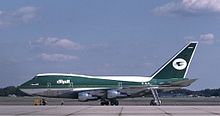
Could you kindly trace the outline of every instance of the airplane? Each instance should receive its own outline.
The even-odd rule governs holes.
[[[150,103],[150,105],[161,105],[161,101],[159,98],[158,90],[163,91],[168,90],[172,90],[177,89],[191,85],[191,84],[198,79],[192,79],[186,78],[186,75],[195,52],[198,43],[199,42],[195,41],[190,42],[163,65],[154,73],[150,76],[94,76],[73,74],[55,73],[48,73],[38,74],[28,81],[20,85],[19,88],[22,91],[30,95],[35,95],[44,97],[67,98],[77,99],[82,102],[94,100],[99,100],[101,105],[119,105],[119,101],[116,99],[123,98],[140,97],[150,93],[152,93],[153,99]]]

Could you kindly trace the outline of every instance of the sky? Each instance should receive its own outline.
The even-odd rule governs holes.
[[[188,88],[194,90],[199,90],[209,88],[219,88],[220,78],[219,80],[220,70],[220,56],[219,52],[220,48],[220,0],[138,0],[43,0],[19,0],[15,1],[1,0],[0,11],[0,87],[13,86],[17,86],[32,78],[37,74],[51,72],[84,74],[89,75],[130,75],[149,76],[152,74],[186,44],[191,41],[198,41],[199,44],[187,75],[188,78],[195,78],[199,79]]]

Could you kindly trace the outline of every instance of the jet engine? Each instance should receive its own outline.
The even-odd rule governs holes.
[[[107,98],[112,99],[112,98],[123,97],[128,96],[126,94],[122,94],[122,93],[116,90],[108,90],[107,93]]]
[[[79,93],[78,94],[78,100],[82,102],[84,102],[90,100],[95,100],[98,98],[96,97],[91,94],[87,92],[81,92]]]

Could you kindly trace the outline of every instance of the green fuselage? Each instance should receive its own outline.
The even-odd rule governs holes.
[[[126,81],[110,80],[94,78],[90,78],[75,76],[41,76],[37,77],[37,76],[35,77],[29,81],[28,81],[20,86],[21,89],[30,88],[71,88],[98,88],[102,87],[107,88],[116,88],[120,86],[126,87],[133,86],[159,86],[164,85],[168,86],[173,83],[178,81],[185,80],[189,80],[185,78],[179,78],[161,79],[152,79],[148,82],[132,82]],[[147,76],[146,78],[148,78]]]

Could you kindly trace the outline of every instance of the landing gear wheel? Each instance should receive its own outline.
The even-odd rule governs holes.
[[[111,100],[110,103],[112,106],[114,106],[112,105],[118,106],[119,104],[118,100],[114,99],[115,100]]]
[[[120,105],[119,104],[118,100],[116,100],[115,103],[116,106]]]
[[[101,100],[100,105],[104,106],[102,105],[109,105],[109,101],[102,101]]]
[[[161,101],[160,99],[158,104],[155,100],[151,100],[150,102],[150,106],[160,106],[161,102]]]
[[[111,101],[110,103],[112,107],[114,105],[115,104]]]
[[[157,105],[155,100],[151,100],[150,102],[150,106],[154,106]]]
[[[100,102],[101,107],[102,106],[105,105],[104,102]]]
[[[109,105],[109,101],[105,101],[105,105]]]

